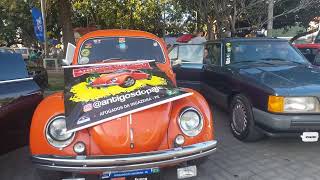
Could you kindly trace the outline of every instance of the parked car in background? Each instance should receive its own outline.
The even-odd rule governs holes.
[[[0,148],[0,153],[5,153],[10,151],[18,147],[28,144],[29,130],[33,113],[35,109],[42,99],[42,91],[32,78],[29,77],[27,72],[25,63],[20,54],[12,53],[4,53],[0,52],[0,69],[1,73],[0,80],[0,129],[1,127],[0,135],[2,144]]]
[[[13,53],[16,52],[12,49],[7,47],[0,47],[0,53]]]
[[[198,71],[201,82],[201,92],[209,99],[230,112],[230,128],[234,136],[238,139],[244,141],[256,141],[266,136],[293,136],[298,137],[302,135],[303,139],[317,140],[320,127],[320,110],[319,106],[320,88],[320,69],[311,65],[300,53],[285,40],[270,38],[230,38],[219,41],[211,41],[206,43],[205,47],[206,51],[201,71]],[[178,77],[185,77],[190,72],[186,71],[176,71]],[[316,136],[309,136],[310,132],[315,132]]]
[[[20,47],[22,48],[13,48],[15,52],[21,54],[24,60],[28,60],[29,58],[30,52],[29,54],[29,49],[25,47]]]
[[[42,90],[43,90],[48,87],[48,75],[46,69],[41,66],[39,66],[35,61],[29,60],[27,60],[25,61],[27,69],[29,76],[33,78],[35,82],[39,85]],[[0,49],[0,53],[10,53],[10,54],[14,53],[21,54],[19,53],[18,53],[12,49],[7,47],[1,47]]]
[[[30,148],[33,162],[37,167],[58,172],[72,172],[73,179],[83,177],[83,173],[96,174],[102,178],[107,178],[111,176],[124,178],[129,175],[140,174],[139,179],[149,179],[147,174],[158,173],[160,168],[176,165],[181,165],[177,172],[180,177],[194,176],[197,168],[189,165],[216,151],[217,142],[214,138],[214,134],[212,115],[210,108],[203,96],[191,89],[184,89],[184,91],[193,93],[192,95],[170,102],[156,106],[108,121],[74,132],[67,132],[64,101],[65,94],[61,92],[50,95],[41,102],[33,116],[30,135]],[[98,63],[108,65],[108,63],[155,59],[152,63],[159,71],[175,84],[175,79],[173,74],[165,45],[161,39],[152,34],[146,32],[130,30],[102,30],[89,33],[80,38],[75,49],[72,65],[84,64],[85,67]],[[120,101],[131,96],[140,96],[135,93],[131,94],[130,88],[126,88],[127,94],[108,99],[108,102],[112,99]],[[90,122],[90,119],[82,116],[76,123]],[[89,104],[84,107],[85,112],[92,110],[93,106]],[[102,89],[93,89],[98,94],[107,92]],[[44,176],[47,180],[50,172],[44,172]],[[75,77],[75,70],[67,78]],[[80,91],[87,90],[88,86],[84,85]],[[77,69],[83,73],[91,72],[90,71]],[[167,91],[168,94],[173,94],[173,91]],[[86,82],[76,85],[86,84]],[[110,92],[116,94],[120,92]],[[168,81],[160,81],[165,83]]]
[[[320,66],[320,43],[318,44],[295,44],[294,46],[298,48],[301,52],[308,60],[311,64],[315,65]]]

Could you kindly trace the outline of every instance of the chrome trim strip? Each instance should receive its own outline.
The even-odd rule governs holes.
[[[172,165],[206,156],[216,151],[217,141],[214,140],[196,144],[194,144],[189,146],[162,151],[158,151],[147,153],[113,156],[98,156],[88,157],[84,156],[78,157],[63,157],[59,156],[37,155],[32,156],[32,162],[40,168],[49,169],[49,170],[66,171],[88,172],[93,171],[104,171],[127,170],[143,168],[154,167],[160,167]]]
[[[2,84],[14,82],[19,82],[31,80],[34,78],[31,77],[29,78],[22,78],[18,79],[8,80],[0,81],[0,84]]]

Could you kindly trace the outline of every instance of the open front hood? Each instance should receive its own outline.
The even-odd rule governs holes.
[[[167,103],[162,105],[158,106],[135,113],[100,124],[89,129],[89,131],[95,144],[97,145],[102,153],[107,155],[110,154],[123,154],[143,152],[153,151],[157,150],[162,143],[166,143],[166,136],[169,123],[170,120],[169,115],[170,115],[171,103]]]

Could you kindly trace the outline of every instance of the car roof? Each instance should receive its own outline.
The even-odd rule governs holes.
[[[148,32],[137,30],[118,29],[110,29],[108,30],[99,30],[91,32],[88,33],[81,37],[82,40],[90,38],[101,37],[142,37],[159,40],[159,38],[155,35]]]
[[[30,49],[26,47],[22,47],[18,48],[12,48],[16,50],[17,49]]]
[[[284,42],[288,42],[288,40],[276,38],[268,37],[263,37],[247,38],[242,38],[238,37],[240,38],[234,37],[236,38],[226,38],[218,40],[215,40],[207,41],[207,43],[214,42],[225,42],[223,43],[230,42],[248,42],[265,41],[273,41]]]

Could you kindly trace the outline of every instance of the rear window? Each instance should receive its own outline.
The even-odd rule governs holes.
[[[157,41],[150,39],[143,38],[123,37],[106,37],[104,38],[94,38],[86,40],[82,45],[79,52],[78,61],[79,64],[97,63],[102,62],[116,60],[125,60],[129,61],[144,60],[154,60],[157,62],[164,63],[165,60],[162,49],[160,45]]]
[[[27,72],[25,63],[21,55],[20,54],[12,53],[0,53],[0,81],[17,79],[21,78],[25,78],[28,77],[28,73]]]

